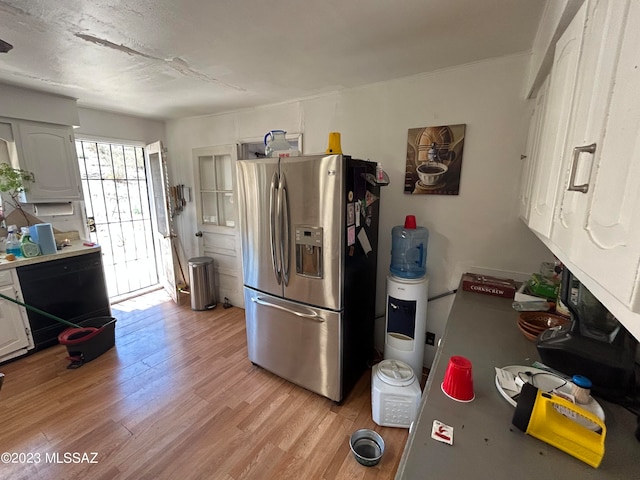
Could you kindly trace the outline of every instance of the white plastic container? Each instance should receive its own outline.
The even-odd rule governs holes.
[[[266,134],[264,139],[265,147],[265,156],[278,158],[281,157],[295,157],[300,156],[300,151],[292,147],[286,139],[286,132],[283,130],[272,130]]]
[[[411,367],[407,364],[398,360],[383,360],[372,368],[372,416],[375,423],[381,426],[409,428],[417,416],[421,397],[421,390],[420,385]]]

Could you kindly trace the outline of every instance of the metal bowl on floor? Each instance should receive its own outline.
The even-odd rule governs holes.
[[[350,440],[350,447],[354,456],[359,463],[366,466],[373,466],[378,464],[384,452],[384,441],[378,433],[369,429],[360,429],[352,434]]]

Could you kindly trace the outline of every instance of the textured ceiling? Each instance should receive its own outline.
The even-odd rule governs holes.
[[[530,51],[545,0],[327,0],[311,2],[307,0],[129,0],[0,0],[0,38],[15,47],[8,53],[0,54],[0,82],[73,97],[83,106],[155,118],[173,118],[212,113],[287,101],[417,74],[494,57]]]

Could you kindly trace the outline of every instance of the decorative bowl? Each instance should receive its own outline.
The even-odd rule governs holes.
[[[525,336],[527,338],[534,342],[538,335],[549,328],[565,325],[571,322],[568,318],[545,312],[522,312],[519,316],[517,322],[518,327]]]
[[[554,327],[568,324],[570,321],[568,318],[558,315],[545,312],[522,312],[519,317],[523,323],[541,331]]]

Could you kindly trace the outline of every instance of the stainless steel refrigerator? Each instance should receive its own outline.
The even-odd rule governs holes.
[[[250,361],[292,382],[338,402],[342,400],[367,368],[372,357],[375,301],[380,186],[375,181],[375,163],[338,155],[238,160],[238,181],[248,353]]]

